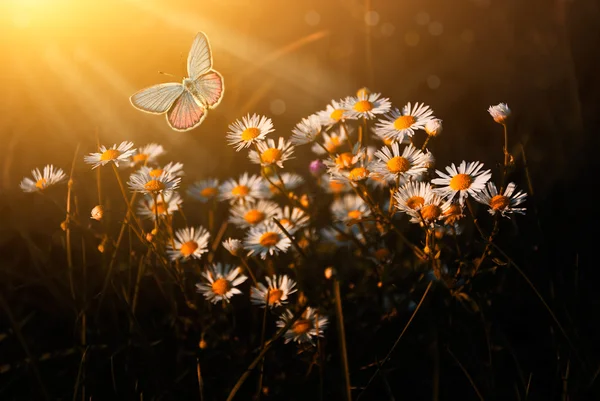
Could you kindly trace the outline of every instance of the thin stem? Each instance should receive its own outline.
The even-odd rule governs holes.
[[[258,287],[258,282],[254,274],[247,261],[245,257],[240,257],[240,259],[246,270],[249,274],[254,283],[255,286]]]
[[[397,346],[413,320],[423,303],[432,285],[433,281],[430,281],[421,299],[401,333],[382,362],[378,365],[376,370],[370,378],[366,385],[358,396],[357,401],[358,401],[379,373],[384,365],[389,361],[393,352]]]
[[[265,297],[265,306],[263,316],[262,326],[261,331],[260,346],[261,350],[264,346],[266,330],[266,325],[268,312],[269,300],[269,294],[270,290],[267,289]],[[262,389],[263,385],[264,369],[264,358],[260,361],[259,373],[259,377],[257,389],[256,400],[259,401],[261,397]]]
[[[342,362],[345,386],[346,397],[348,401],[352,401],[351,388],[348,359],[347,353],[345,332],[342,305],[340,291],[339,280],[334,276],[334,291],[336,307],[337,323],[338,335],[340,347],[340,351]]]
[[[76,148],[72,162],[68,184],[67,194],[65,226],[66,244],[67,263],[69,274],[69,282],[71,294],[73,299],[75,299],[75,295],[73,273],[74,268],[73,263],[72,255],[71,236],[70,224],[71,216],[71,197],[73,182],[73,178],[75,163],[79,149],[80,145],[78,144]]]
[[[284,234],[291,242],[294,247],[298,252],[304,259],[307,259],[307,256],[299,245],[295,239],[285,228],[276,217],[271,218]]]
[[[431,137],[428,135],[423,144],[420,151],[425,152],[426,148],[427,145]]]
[[[508,133],[507,126],[504,122],[504,124],[502,124],[504,133],[504,145],[503,149],[504,157],[504,163],[503,170],[502,183],[501,188],[499,193],[503,193],[504,191],[505,186],[508,173],[509,162],[510,160],[510,155],[508,151]]]
[[[484,399],[474,382],[472,378],[468,372],[465,368],[460,362],[455,355],[451,352],[449,348],[447,348],[447,351],[451,356],[465,375],[469,381],[472,387],[481,401],[484,401]]]
[[[266,353],[270,348],[274,342],[282,336],[302,315],[306,309],[308,305],[306,305],[276,333],[271,340],[267,341],[264,345],[258,356],[253,360],[246,370],[240,377],[236,383],[228,396],[227,401],[232,401],[236,394],[250,374],[262,359]]]

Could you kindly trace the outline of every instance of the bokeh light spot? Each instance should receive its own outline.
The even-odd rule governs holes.
[[[364,16],[365,23],[370,26],[375,26],[379,23],[380,17],[379,13],[375,11],[371,10],[371,11],[366,12]]]
[[[282,115],[286,110],[286,103],[281,99],[275,99],[271,101],[270,106],[270,110],[272,114],[277,115]]]
[[[405,43],[409,46],[417,46],[420,40],[420,36],[417,32],[413,31],[409,31],[405,33],[404,37]]]
[[[441,79],[436,75],[431,75],[427,77],[427,84],[430,89],[437,89],[440,87],[441,83]]]
[[[306,13],[304,18],[306,23],[311,26],[315,26],[319,24],[321,18],[320,14],[316,11],[315,10],[311,10]]]

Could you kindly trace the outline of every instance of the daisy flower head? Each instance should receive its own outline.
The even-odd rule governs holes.
[[[282,305],[287,303],[288,297],[291,294],[296,292],[296,282],[285,275],[278,276],[274,275],[271,277],[265,277],[268,286],[266,286],[262,283],[258,283],[258,287],[252,287],[250,294],[252,304],[264,307],[268,305],[271,308]]]
[[[315,154],[320,155],[335,154],[341,151],[342,146],[346,144],[347,140],[347,136],[346,132],[341,125],[338,132],[333,132],[329,133],[325,132],[323,134],[323,144],[316,143],[310,148]]]
[[[328,173],[333,176],[340,175],[344,172],[350,172],[354,167],[358,166],[360,162],[367,158],[367,153],[365,148],[359,148],[356,146],[354,152],[345,152],[336,154],[335,156],[329,159],[324,160],[324,164],[328,167]]]
[[[219,186],[219,198],[222,200],[228,200],[231,204],[238,203],[243,203],[249,201],[255,201],[259,199],[265,199],[270,197],[271,193],[261,177],[257,175],[250,175],[246,172],[240,176],[238,180],[233,179],[229,179]]]
[[[431,137],[435,137],[439,136],[442,132],[443,131],[442,120],[437,118],[433,118],[431,119],[425,123],[424,129],[428,136]]]
[[[276,211],[274,216],[280,223],[288,232],[288,233],[293,234],[299,230],[307,227],[310,221],[310,218],[301,208],[285,206],[284,208],[278,208]]]
[[[344,121],[347,116],[348,112],[345,108],[344,102],[332,100],[331,104],[327,105],[325,110],[320,111],[316,113],[320,120],[322,126],[330,127],[341,121]]]
[[[208,251],[208,242],[210,234],[206,229],[201,226],[196,227],[188,227],[175,231],[174,248],[172,244],[169,245],[168,253],[172,261],[180,259],[185,260],[192,258],[200,259],[202,255]]]
[[[525,214],[526,208],[516,208],[515,206],[521,205],[526,200],[527,194],[522,191],[516,191],[516,186],[513,182],[508,184],[503,194],[499,194],[494,182],[488,182],[486,188],[480,192],[474,195],[475,200],[485,205],[489,206],[488,212],[492,215],[499,213],[504,217],[510,217],[509,215],[514,213]]]
[[[150,220],[155,220],[158,214],[158,218],[164,217],[168,215],[173,215],[174,212],[178,211],[183,201],[177,192],[173,191],[157,197],[155,202],[155,197],[149,194],[145,194],[143,198],[139,202],[138,210],[137,211],[139,215]]]
[[[183,168],[183,164],[179,162],[170,162],[163,167],[157,167],[153,168],[145,166],[141,167],[143,169],[147,169],[151,176],[159,176],[163,174],[171,175],[176,176],[184,176]]]
[[[380,138],[389,139],[399,142],[403,142],[408,137],[412,137],[415,131],[424,128],[427,122],[431,120],[433,112],[430,108],[423,103],[415,103],[413,106],[410,102],[401,109],[393,109],[388,115],[386,115],[384,120],[378,122],[375,127],[376,133]]]
[[[261,225],[253,227],[251,227],[244,240],[244,247],[249,251],[247,255],[255,255],[259,256],[263,259],[266,259],[267,255],[276,255],[280,253],[285,253],[291,245],[291,241],[280,229],[273,221],[268,221]]]
[[[104,207],[101,205],[97,205],[91,210],[91,214],[90,218],[95,220],[97,221],[101,221],[104,215]]]
[[[93,164],[92,169],[105,165],[108,163],[113,162],[118,167],[120,162],[125,163],[129,161],[130,157],[134,155],[136,149],[130,149],[134,146],[132,142],[124,141],[118,146],[115,143],[111,148],[107,148],[103,145],[101,145],[98,152],[84,156],[84,162],[88,164]]]
[[[25,177],[20,184],[20,188],[25,192],[31,193],[32,192],[42,191],[51,186],[59,183],[65,180],[66,176],[62,169],[54,167],[53,165],[47,164],[41,172],[38,168],[31,171],[33,179]]]
[[[427,171],[427,165],[428,157],[421,151],[410,144],[403,149],[402,153],[400,153],[400,144],[396,142],[391,145],[391,149],[386,146],[383,147],[374,154],[378,160],[372,163],[372,171],[381,175],[388,181],[396,180],[402,176],[407,177],[416,177]]]
[[[330,174],[326,174],[321,177],[320,186],[328,193],[335,194],[333,195],[338,195],[352,191],[352,187],[350,186],[349,182],[345,181],[339,181],[332,178]]]
[[[322,130],[321,120],[319,116],[315,114],[314,114],[302,119],[295,127],[292,131],[291,143],[297,146],[313,142],[320,134]]]
[[[368,119],[372,119],[379,115],[387,113],[391,109],[391,104],[388,98],[384,98],[378,93],[367,93],[367,91],[359,91],[356,96],[349,96],[344,101],[345,108],[348,110],[348,118],[355,119],[363,118]]]
[[[239,257],[243,256],[243,242],[240,240],[232,238],[228,238],[222,242],[223,247],[233,256]]]
[[[276,165],[281,168],[283,168],[283,162],[291,159],[294,151],[294,147],[291,142],[284,140],[284,138],[280,137],[277,143],[272,139],[268,139],[265,141],[261,141],[257,142],[257,151],[253,150],[249,152],[249,158],[252,163],[259,164],[263,166],[269,166]]]
[[[196,284],[197,292],[202,294],[206,299],[215,304],[221,301],[229,302],[230,298],[234,295],[243,293],[235,287],[246,281],[248,276],[241,274],[241,269],[228,264],[215,263],[210,266],[202,275],[205,281]]]
[[[155,196],[159,194],[166,194],[173,191],[178,188],[181,180],[181,178],[167,173],[163,171],[158,175],[157,170],[153,170],[147,167],[143,167],[131,174],[128,183],[129,188],[134,192],[138,192],[148,194],[152,194]]]
[[[479,162],[473,162],[467,163],[463,160],[457,168],[452,162],[452,165],[446,167],[447,174],[436,169],[436,172],[439,177],[431,180],[431,184],[443,186],[434,190],[443,197],[452,199],[459,193],[459,202],[462,206],[468,195],[473,196],[484,189],[491,176],[490,170],[483,170],[483,163]]]
[[[328,318],[320,315],[316,309],[308,307],[303,313],[300,318],[296,320],[286,332],[284,335],[284,340],[286,344],[292,341],[299,343],[309,343],[314,345],[313,337],[323,337],[323,333],[328,324]],[[280,328],[285,327],[294,317],[294,315],[288,308],[281,316],[276,325]]]
[[[435,194],[434,190],[428,182],[420,182],[410,181],[398,188],[394,195],[394,205],[399,211],[407,214],[412,217],[418,216],[418,211],[425,205],[425,200]]]
[[[453,201],[450,206],[443,214],[445,224],[450,226],[455,225],[459,221],[465,216],[463,212],[465,208],[457,202]]]
[[[230,210],[229,222],[230,222],[241,228],[247,228],[255,226],[270,220],[276,213],[279,207],[277,203],[266,200],[258,200],[258,201],[248,202],[241,204],[234,205]]]
[[[271,193],[274,195],[279,193],[279,189],[276,187],[284,188],[289,191],[293,191],[301,186],[304,182],[304,178],[298,174],[285,172],[274,177],[269,177],[273,184],[268,183],[268,187]]]
[[[229,144],[235,147],[237,152],[265,139],[267,134],[273,131],[273,125],[271,119],[264,116],[260,116],[254,113],[251,117],[249,114],[240,120],[237,120],[229,126],[229,131],[226,137]]]
[[[488,110],[489,114],[493,117],[494,121],[500,124],[505,124],[507,120],[511,115],[511,111],[506,103],[500,103],[489,107]]]
[[[370,208],[357,194],[347,194],[340,198],[337,199],[331,204],[330,209],[335,221],[345,222],[346,223],[355,220],[359,220],[370,215]]]
[[[340,181],[358,182],[366,180],[371,175],[371,169],[367,151],[368,149],[364,148],[358,151],[355,155],[344,153],[337,156],[334,160],[334,166],[328,170],[332,176],[332,179]],[[329,160],[326,162],[333,162]]]
[[[219,194],[219,179],[210,178],[209,179],[198,181],[189,186],[186,192],[191,197],[203,203],[206,203],[212,200],[217,198]]]
[[[133,167],[137,165],[146,165],[150,164],[155,163],[157,158],[165,153],[164,147],[161,144],[151,143],[137,149],[131,157],[130,167]]]

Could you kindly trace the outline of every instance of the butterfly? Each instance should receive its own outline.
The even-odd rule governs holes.
[[[172,129],[178,131],[188,131],[200,125],[205,118],[208,110],[217,106],[223,97],[224,87],[223,79],[220,73],[212,69],[213,60],[210,45],[207,37],[202,31],[195,36],[187,61],[187,67],[188,77],[183,79],[182,83],[175,82],[158,84],[138,91],[130,97],[131,104],[136,108],[142,111],[153,114],[161,114],[166,113],[166,121]]]

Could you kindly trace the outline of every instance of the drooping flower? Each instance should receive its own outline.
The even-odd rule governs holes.
[[[292,131],[291,143],[297,146],[309,143],[314,141],[321,133],[322,129],[321,120],[318,115],[314,114],[302,119],[295,127]]]
[[[489,114],[493,117],[494,121],[500,124],[505,124],[507,120],[511,115],[511,111],[506,103],[500,103],[494,106],[490,106],[488,109]]]

